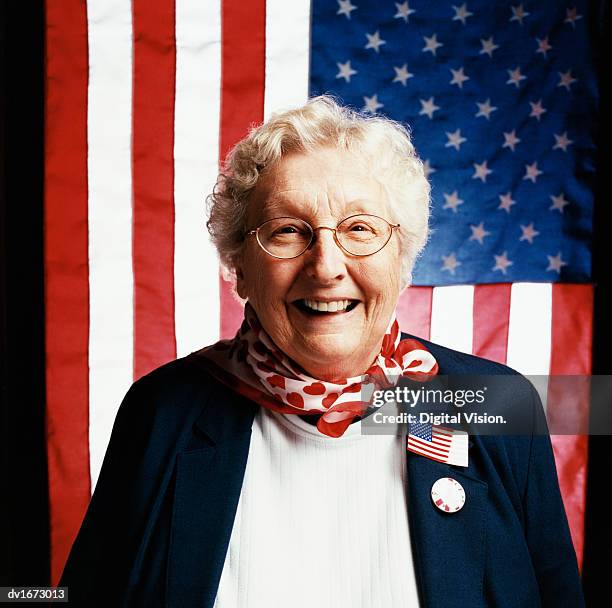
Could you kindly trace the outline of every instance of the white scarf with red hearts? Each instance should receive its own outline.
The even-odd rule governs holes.
[[[261,325],[253,308],[247,302],[244,320],[234,339],[220,341],[195,353],[211,374],[233,390],[264,407],[287,414],[323,413],[317,422],[317,427],[320,432],[332,437],[340,437],[355,418],[362,416],[367,409],[373,390],[394,387],[402,376],[418,381],[427,381],[437,374],[438,366],[434,356],[416,339],[401,339],[399,325],[394,314],[383,338],[381,350],[372,365],[363,375],[328,382],[311,377],[298,365],[278,349]]]

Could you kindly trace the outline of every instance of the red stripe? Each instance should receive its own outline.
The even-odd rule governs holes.
[[[447,462],[445,459],[424,453],[424,452],[417,449],[414,449],[409,446],[408,445],[408,450],[416,454],[419,454],[430,459],[443,463]]]
[[[592,333],[593,311],[593,285],[565,284],[554,284],[552,295],[552,310],[553,344],[551,359],[551,374],[590,374],[592,367]]]
[[[473,354],[502,363],[506,364],[510,312],[511,290],[511,284],[493,284],[489,285],[475,285],[474,290],[473,319]]]
[[[221,165],[232,146],[246,135],[250,126],[263,122],[265,75],[265,0],[222,0],[222,53],[220,159]],[[233,337],[239,327],[243,317],[243,308],[234,295],[231,285],[220,277],[221,338]]]
[[[432,439],[432,442],[442,445],[443,447],[447,447],[448,446],[452,443],[452,439],[450,438],[443,438],[434,435]]]
[[[566,391],[567,379],[553,377],[564,375],[586,375],[591,373],[593,305],[593,285],[554,284],[552,295],[552,328],[551,377],[549,381],[547,413],[554,431],[556,417],[562,412],[567,420],[567,411],[572,413],[572,428],[588,428],[589,385],[580,386],[578,379],[573,379],[570,394]],[[555,435],[552,440],[560,486],[579,563],[582,564],[584,541],[584,516],[585,512],[588,446],[588,435]]]
[[[136,379],[176,356],[174,311],[174,103],[176,50],[174,34],[175,20],[173,0],[133,0],[134,58],[133,79],[133,253],[134,287],[134,375]]]
[[[410,286],[404,290],[399,299],[396,309],[397,318],[402,331],[429,340],[430,336],[431,318],[433,291],[433,287],[420,287]]]
[[[57,584],[70,548],[78,530],[90,498],[88,431],[89,422],[88,389],[89,290],[88,286],[87,109],[88,60],[86,3],[79,0],[65,0],[61,2],[47,1],[46,6],[45,174],[44,254],[45,272],[47,437],[49,481],[51,561],[51,584]]]

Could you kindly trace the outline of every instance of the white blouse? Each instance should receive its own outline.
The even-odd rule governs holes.
[[[381,435],[361,435],[361,422],[354,422],[340,439],[328,437],[297,416],[279,414],[261,407],[255,418],[245,476],[214,608],[369,608],[418,607],[419,603],[411,550],[407,508],[406,457],[405,436]]]

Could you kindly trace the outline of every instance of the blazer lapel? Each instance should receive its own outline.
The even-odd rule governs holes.
[[[256,408],[247,401],[226,391],[220,390],[209,399],[207,406],[195,425],[193,438],[188,449],[178,454],[171,528],[167,578],[167,607],[213,607],[237,508],[247,461],[253,420]]]
[[[488,488],[486,483],[467,474],[461,468],[448,465],[408,452],[407,457],[408,479],[408,509],[415,566],[420,588],[422,606],[443,606],[447,608],[477,608],[484,605],[483,592],[484,563],[486,546],[485,529],[486,507]],[[466,501],[462,509],[455,513],[444,513],[435,506],[431,497],[431,488],[436,481],[444,477],[450,477],[458,481],[465,489]]]

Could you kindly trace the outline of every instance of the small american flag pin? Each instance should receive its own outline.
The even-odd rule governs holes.
[[[407,450],[437,461],[456,466],[468,467],[468,456],[469,442],[468,433],[464,431],[436,425],[419,423],[410,424],[407,440]]]

